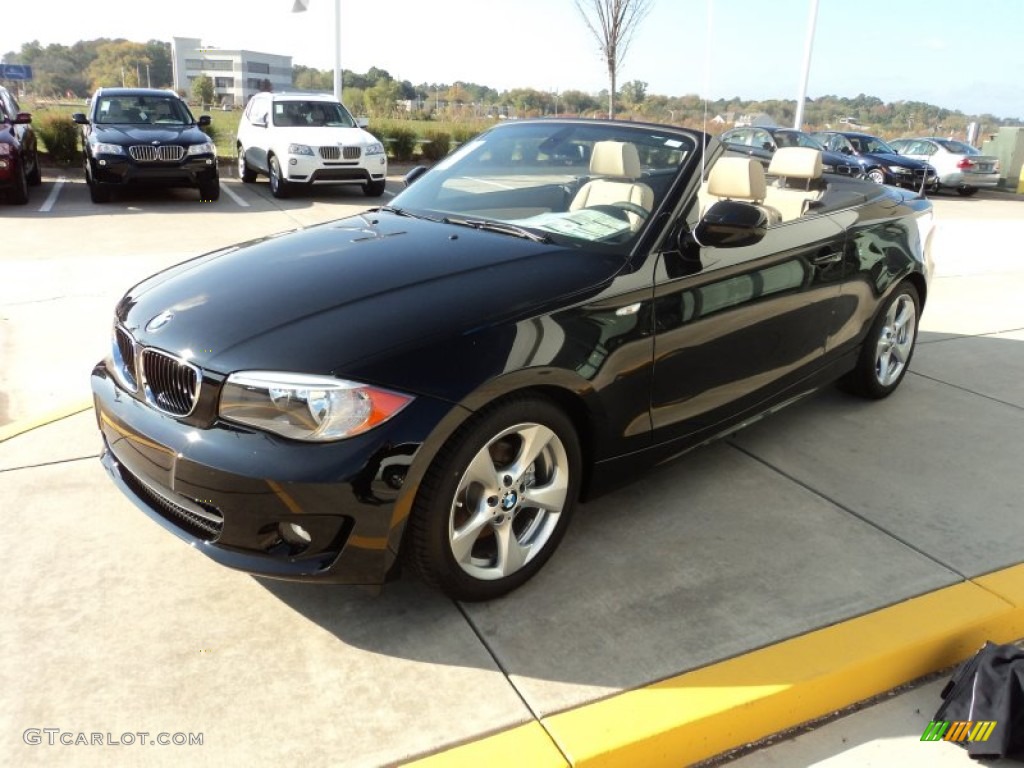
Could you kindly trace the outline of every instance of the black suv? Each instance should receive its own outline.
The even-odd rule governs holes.
[[[91,97],[88,116],[79,112],[72,116],[74,121],[83,126],[84,163],[86,180],[93,203],[107,202],[114,188],[130,184],[198,187],[200,200],[211,201],[219,198],[219,179],[214,141],[200,128],[210,124],[210,116],[204,115],[196,120],[183,100],[172,91],[140,88],[100,88]]]
[[[22,111],[11,93],[0,85],[0,191],[6,192],[8,200],[15,204],[24,204],[28,202],[28,186],[41,184],[41,177],[35,135],[31,127],[31,115]]]

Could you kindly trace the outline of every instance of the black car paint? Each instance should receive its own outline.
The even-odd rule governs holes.
[[[379,585],[394,566],[412,505],[430,460],[461,425],[482,407],[513,392],[538,392],[560,404],[577,426],[586,459],[585,498],[633,479],[638,469],[684,452],[797,398],[852,368],[861,344],[885,296],[902,280],[913,280],[924,300],[926,266],[914,216],[929,209],[929,202],[865,182],[842,180],[833,206],[818,215],[773,227],[760,243],[735,249],[701,247],[694,242],[701,152],[696,152],[634,247],[625,257],[602,247],[562,246],[376,211],[200,257],[140,283],[118,304],[116,319],[141,344],[188,354],[204,372],[200,403],[190,416],[179,419],[159,413],[115,383],[108,360],[96,365],[92,379],[98,420],[106,442],[104,462],[124,492],[158,522],[227,566],[284,578]],[[417,395],[399,416],[360,436],[324,445],[301,443],[218,419],[216,402],[227,373],[263,368],[330,374]],[[145,490],[126,482],[123,470],[178,495],[225,510],[224,531],[208,541],[164,517]],[[319,524],[311,549],[293,553],[272,534],[278,522],[297,518]],[[176,308],[174,321],[155,332],[145,330],[149,320],[168,307]],[[700,135],[660,126],[706,146],[710,163],[722,147]]]

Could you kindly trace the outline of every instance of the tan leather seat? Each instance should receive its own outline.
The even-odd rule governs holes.
[[[570,205],[570,211],[601,205],[613,205],[618,202],[629,202],[644,208],[649,214],[654,204],[654,192],[645,184],[634,181],[641,176],[641,166],[636,146],[630,143],[613,141],[602,141],[594,144],[590,162],[590,175],[600,177],[587,182],[575,196]],[[631,227],[635,232],[643,222],[643,218],[635,213],[627,212]]]
[[[820,150],[806,147],[779,148],[773,156],[768,171],[769,175],[778,177],[774,183],[768,186],[764,202],[780,212],[783,221],[790,221],[804,215],[812,202],[820,200],[824,192],[824,186],[822,182],[822,154]]]
[[[764,169],[760,162],[752,158],[720,157],[711,169],[708,179],[699,192],[702,216],[711,205],[721,200],[746,202],[756,206],[765,212],[769,226],[781,222],[780,213],[764,203],[767,187]]]

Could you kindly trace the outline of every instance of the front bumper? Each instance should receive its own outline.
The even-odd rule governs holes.
[[[90,175],[93,182],[108,185],[128,185],[133,184],[163,186],[198,186],[203,183],[212,183],[218,179],[217,159],[211,156],[201,156],[187,157],[179,162],[154,162],[141,164],[125,156],[113,155],[104,155],[88,159]]]
[[[383,584],[395,561],[410,502],[412,492],[402,481],[415,460],[420,444],[451,406],[428,398],[416,398],[398,417],[376,429],[352,439],[322,444],[303,443],[221,423],[200,430],[160,413],[120,388],[102,363],[95,367],[91,378],[95,410],[104,445],[102,462],[121,491],[153,520],[221,564],[247,572],[281,579],[367,585]]]
[[[288,181],[295,182],[364,184],[385,179],[387,174],[387,163],[386,154],[364,156],[358,160],[348,161],[344,160],[330,161],[309,155],[287,155],[287,164],[283,171]]]

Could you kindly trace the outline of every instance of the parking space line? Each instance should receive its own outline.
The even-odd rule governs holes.
[[[61,176],[56,181],[48,196],[44,202],[39,208],[39,212],[49,212],[55,203],[63,186],[67,180],[65,177]]]
[[[226,185],[222,184],[221,189],[241,207],[250,207],[249,203]]]

